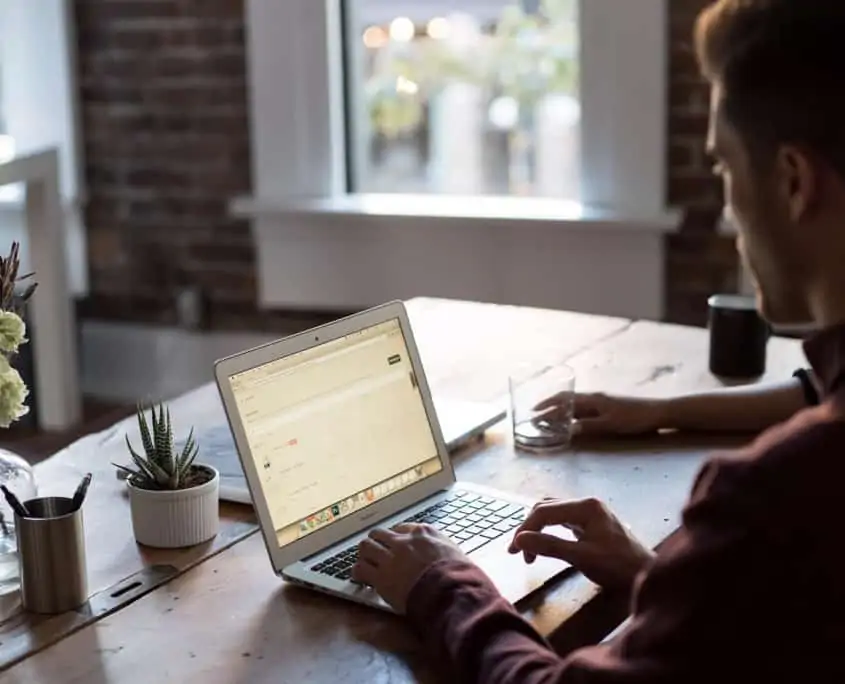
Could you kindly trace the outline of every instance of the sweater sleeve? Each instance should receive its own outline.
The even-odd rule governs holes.
[[[814,499],[811,492],[820,490],[820,477],[790,478],[796,485],[790,489],[781,484],[790,471],[781,467],[760,469],[763,476],[748,478],[749,467],[739,459],[711,462],[701,473],[677,534],[666,544],[653,564],[636,581],[631,622],[611,643],[582,649],[562,659],[502,596],[479,568],[466,561],[444,561],[429,568],[409,595],[407,616],[440,660],[452,666],[459,681],[488,684],[701,684],[722,681],[727,670],[738,681],[803,681],[802,654],[820,651],[812,645],[820,638],[818,629],[809,626],[829,624],[828,602],[810,602],[807,595],[838,596],[832,570],[819,553],[793,553],[800,539],[814,541],[809,550],[826,548],[830,530],[815,531],[830,516],[802,515],[795,502]],[[792,461],[806,460],[807,450],[823,448],[819,440],[780,445],[768,437],[773,452],[787,451]],[[784,586],[795,586],[799,576],[801,591],[783,593]],[[785,457],[773,453],[775,463]]]

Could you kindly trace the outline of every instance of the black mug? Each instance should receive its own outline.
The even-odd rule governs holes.
[[[718,377],[733,380],[749,380],[758,378],[765,373],[768,341],[771,335],[771,328],[757,311],[756,298],[742,295],[728,295],[722,294],[710,297],[708,301],[710,342],[709,359],[709,372]]]

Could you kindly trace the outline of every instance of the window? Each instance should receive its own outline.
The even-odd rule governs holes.
[[[444,194],[542,196],[572,199],[579,198],[580,108],[578,97],[578,0],[463,0],[459,2],[375,0],[346,0],[344,16],[347,42],[345,71],[349,125],[351,190],[372,193],[440,193]]]
[[[609,211],[620,217],[666,218],[665,186],[667,61],[666,0],[287,0],[283,2],[247,1],[247,14],[254,197],[239,205],[238,214],[260,211],[302,209],[304,199],[322,202],[305,208],[310,211],[345,211],[355,203],[347,194],[430,193],[537,195],[579,200],[585,207]],[[501,98],[509,60],[488,57],[504,44],[520,52],[532,36],[547,36],[560,31],[561,39],[536,41],[554,55],[552,72],[567,75],[558,81],[548,79],[539,107],[529,108],[534,130],[545,127],[544,118],[565,123],[550,127],[553,132],[534,136],[534,151],[528,155],[509,150],[507,130],[520,113]],[[380,63],[397,50],[441,58],[453,54],[456,35],[472,34],[485,49],[471,49],[470,69],[487,76],[479,83],[438,68],[439,77],[423,79],[406,72],[381,77],[399,94],[424,98],[402,130],[375,131],[367,113],[390,109],[365,87],[368,81],[378,95],[378,75],[392,73]],[[436,101],[445,97],[479,101],[477,110],[464,106],[464,120],[477,119],[475,143],[456,133],[455,107],[437,106]],[[539,24],[540,30],[520,33],[517,49],[512,36],[513,21]],[[480,148],[476,156],[459,155],[445,144],[454,145]],[[535,56],[530,73],[545,74],[544,60]],[[527,219],[537,204],[525,201]],[[384,45],[392,26],[395,45]]]
[[[380,146],[409,143],[401,137],[380,141],[368,124],[364,84],[373,67],[367,67],[364,33],[371,25],[389,33],[392,20],[405,16],[413,23],[413,39],[397,41],[405,45],[447,33],[442,21],[460,12],[471,17],[481,40],[492,41],[510,0],[246,0],[251,152],[253,188],[250,196],[233,198],[231,213],[250,220],[257,240],[259,299],[262,306],[351,309],[392,298],[427,295],[573,309],[653,319],[662,316],[663,233],[676,231],[680,214],[665,207],[665,186],[668,31],[667,0],[584,0],[572,6],[573,87],[561,95],[577,96],[578,122],[574,182],[511,191],[499,165],[474,164],[472,170],[485,181],[466,189],[464,176],[452,172],[451,183],[439,182],[428,146],[397,162],[403,172],[378,173]],[[508,152],[503,133],[494,130],[483,101],[477,113],[484,134],[482,152],[491,156],[497,147],[488,140],[499,138],[498,154]],[[538,10],[539,0],[520,5],[527,16]],[[409,33],[407,21],[393,26],[400,39]],[[436,129],[425,124],[416,135],[423,139]],[[374,30],[367,40],[377,45],[385,39]],[[449,77],[445,84],[465,86],[467,81]],[[553,152],[563,147],[553,142],[540,152]],[[496,88],[484,87],[492,104]],[[402,80],[400,90],[415,90]],[[452,119],[439,131],[449,133]],[[498,110],[492,119],[507,120]],[[426,122],[431,105],[421,111]],[[452,156],[457,167],[465,158]]]

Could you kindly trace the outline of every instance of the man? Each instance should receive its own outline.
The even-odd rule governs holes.
[[[625,632],[611,643],[578,651],[565,660],[556,656],[461,552],[427,527],[410,526],[374,532],[361,546],[354,577],[373,586],[408,619],[464,681],[489,683],[690,684],[701,682],[845,683],[845,576],[838,561],[843,520],[841,487],[845,479],[845,114],[845,6],[844,0],[720,0],[703,12],[696,27],[696,47],[703,71],[713,87],[709,146],[742,238],[741,252],[757,281],[759,310],[772,324],[813,323],[822,331],[806,344],[807,356],[822,387],[822,402],[769,430],[741,451],[715,455],[697,478],[679,533],[656,557],[636,542],[601,503],[593,501],[540,503],[514,537],[511,549],[530,560],[540,554],[566,559],[599,584],[633,587],[632,618]],[[580,540],[567,542],[541,532],[547,524],[571,525]]]

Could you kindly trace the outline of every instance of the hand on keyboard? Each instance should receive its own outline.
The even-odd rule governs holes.
[[[355,581],[372,586],[384,600],[400,613],[404,613],[408,596],[418,580],[431,565],[442,560],[469,560],[459,546],[429,524],[403,523],[390,530],[382,529],[374,530],[359,546],[358,560],[352,568],[352,577]]]
[[[450,496],[407,518],[404,522],[427,524],[438,530],[461,548],[467,554],[472,553],[491,541],[515,530],[525,518],[527,511],[523,506],[470,492],[460,490],[452,492]],[[351,570],[358,557],[358,546],[352,546],[313,566],[310,570],[346,581],[351,581]]]

